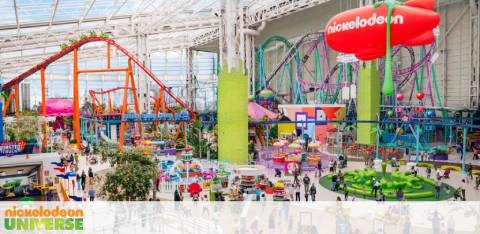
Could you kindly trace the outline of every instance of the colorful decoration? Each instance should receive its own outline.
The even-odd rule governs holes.
[[[397,93],[396,98],[397,101],[401,101],[405,98],[404,97],[403,93]]]
[[[390,117],[394,116],[394,111],[393,110],[389,110],[387,113],[387,116]]]
[[[439,24],[440,18],[438,14],[433,11],[435,4],[435,0],[411,0],[404,3],[393,0],[385,0],[387,1],[377,3],[373,6],[367,6],[346,11],[336,15],[328,22],[325,30],[327,43],[330,47],[339,52],[353,54],[359,59],[366,61],[378,58],[385,56],[385,63],[383,92],[385,96],[392,96],[394,91],[392,75],[392,56],[391,47],[398,45],[415,46],[430,44],[434,39],[433,29]],[[353,44],[351,38],[356,38]]]
[[[422,100],[424,97],[426,95],[422,92],[418,92],[416,95],[416,97],[418,100]]]
[[[274,92],[270,89],[264,89],[259,93],[258,98],[259,96],[258,100],[261,106],[268,109],[272,109],[274,102]]]

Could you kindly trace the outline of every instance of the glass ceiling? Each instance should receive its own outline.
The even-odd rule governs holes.
[[[59,45],[90,31],[107,32],[114,39],[128,50],[135,50],[137,45],[136,39],[139,34],[148,35],[149,41],[147,43],[152,51],[160,51],[166,48],[174,48],[176,44],[187,44],[192,42],[194,38],[212,30],[219,25],[218,17],[214,14],[218,12],[223,0],[0,0],[0,72],[14,68],[31,66],[60,50]],[[264,4],[275,0],[258,1],[254,0],[240,0],[240,4],[251,6],[257,4]]]

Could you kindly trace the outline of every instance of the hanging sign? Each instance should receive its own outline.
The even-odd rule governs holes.
[[[4,142],[0,143],[0,156],[9,156],[21,154],[25,151],[26,147],[26,143],[23,141],[13,141],[9,142]]]
[[[386,55],[387,35],[387,16],[390,2],[394,2],[395,6],[391,15],[390,26],[391,24],[390,45],[392,47],[397,45],[414,46],[425,45],[433,42],[435,37],[433,30],[439,23],[439,15],[433,11],[435,4],[435,0],[412,0],[402,3],[396,1],[388,0],[384,3],[373,6],[367,6],[346,11],[335,16],[326,24],[325,32],[327,44],[333,49],[341,53],[354,54],[356,58],[366,61],[382,57]]]

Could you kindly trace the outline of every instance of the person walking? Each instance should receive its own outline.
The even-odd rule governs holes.
[[[296,201],[300,201],[300,190],[301,192],[300,188],[300,184],[296,184],[295,191],[295,199]]]
[[[261,197],[262,191],[258,186],[255,191],[256,199],[256,201],[260,201]]]
[[[76,176],[77,190],[80,191],[81,189],[81,178],[80,174],[77,173]]]
[[[294,173],[294,182],[292,183],[297,184],[299,183],[299,177],[298,179],[299,175],[299,174],[297,170],[295,168]]]
[[[331,189],[332,191],[336,191],[337,185],[337,175],[335,174],[333,174],[331,180],[332,178],[332,185]]]
[[[77,152],[76,153],[75,151],[74,156],[75,161],[78,165],[79,161],[79,156]]]
[[[174,191],[174,201],[177,202],[181,201],[181,198],[179,193],[177,189]]]
[[[348,192],[348,187],[346,183],[343,184],[344,194],[344,200],[347,201],[348,201],[349,191]]]
[[[317,193],[316,189],[315,184],[312,184],[310,188],[310,193],[311,199],[314,203],[316,199],[315,195],[316,197],[316,191]]]
[[[333,165],[334,163],[332,159],[329,163],[329,172],[332,173],[334,172]]]
[[[309,198],[309,189],[307,189],[307,192],[306,190],[304,194],[305,200],[306,201],[308,202]]]
[[[436,180],[435,185],[435,199],[438,200],[440,199],[440,195],[441,187],[442,185],[441,180]]]
[[[431,168],[427,166],[426,169],[427,178],[430,178],[431,176],[431,172],[432,172]]]
[[[459,188],[461,189],[460,192],[461,190],[462,201],[466,201],[466,188],[465,190],[466,184],[466,182],[463,178],[462,182],[462,186]]]
[[[92,186],[92,189],[91,187],[88,193],[89,197],[91,202],[93,202],[95,197],[95,190]]]
[[[370,194],[372,194],[373,192],[375,199],[377,196],[377,192],[380,185],[378,180],[376,179],[374,179],[373,186]]]
[[[53,194],[50,189],[49,189],[46,194],[47,200],[48,201],[52,201],[53,199]]]
[[[318,160],[317,164],[318,176],[319,177],[323,176],[322,175],[322,160]]]
[[[478,150],[476,146],[474,146],[473,149],[473,160],[478,160],[479,158],[478,154],[479,154]]]
[[[471,181],[472,179],[473,181],[473,167],[471,163],[470,162],[467,166],[467,174]]]
[[[294,201],[294,196],[295,190],[294,192],[295,188],[294,190],[294,184],[291,184],[288,188],[288,193],[290,200],[290,201]]]
[[[310,179],[308,175],[309,174],[305,174],[304,179],[303,177],[303,181],[305,192],[305,194],[308,194],[308,191],[310,183]]]
[[[83,172],[82,170],[81,181],[81,185],[83,192],[85,189],[86,179],[87,177],[84,170]]]
[[[480,182],[480,175],[477,175],[475,179],[475,189],[478,190],[479,190]]]
[[[91,167],[90,166],[88,170],[89,184],[92,185],[93,185],[94,181],[94,175],[93,171]]]

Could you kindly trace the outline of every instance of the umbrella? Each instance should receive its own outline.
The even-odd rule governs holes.
[[[293,143],[291,144],[287,147],[292,148],[296,149],[301,148],[301,145],[297,143]]]
[[[200,194],[200,193],[202,190],[201,186],[197,183],[195,182],[188,185],[188,190],[187,190],[191,195],[196,194],[194,193]]]

